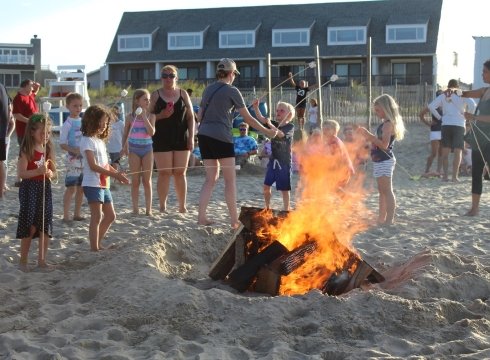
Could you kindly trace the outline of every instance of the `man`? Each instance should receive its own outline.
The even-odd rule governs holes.
[[[300,80],[299,85],[296,84],[293,77],[293,73],[289,72],[289,80],[291,84],[295,88],[297,96],[296,97],[296,103],[295,107],[298,123],[300,130],[303,130],[305,121],[305,114],[307,102],[307,93],[316,89],[319,86],[316,84],[311,86],[307,86],[305,80]]]
[[[36,101],[36,96],[40,88],[40,84],[29,79],[26,79],[21,82],[19,90],[13,101],[13,115],[15,119],[16,126],[15,128],[19,147],[23,141],[26,125],[31,115],[39,111]],[[20,186],[20,179],[18,175],[15,184],[16,187]]]
[[[248,162],[251,155],[257,154],[258,150],[258,145],[255,139],[248,135],[248,131],[249,125],[243,121],[239,126],[240,135],[238,137],[234,137],[235,165],[244,166]]]

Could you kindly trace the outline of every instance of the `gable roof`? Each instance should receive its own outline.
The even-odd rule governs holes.
[[[124,13],[106,60],[107,63],[168,62],[217,60],[223,57],[239,59],[263,59],[269,52],[272,58],[281,59],[301,58],[310,59],[314,56],[314,46],[319,45],[321,58],[366,56],[366,45],[343,45],[327,46],[327,26],[367,26],[367,36],[372,38],[372,55],[387,55],[396,54],[405,55],[422,54],[431,55],[436,53],[439,25],[443,0],[385,0],[374,1],[314,4],[262,6],[200,9],[168,10]],[[428,22],[427,41],[423,43],[386,44],[386,25],[413,23],[425,18]],[[286,47],[272,47],[272,29],[310,28],[310,46]],[[219,48],[219,30],[257,30],[255,48]],[[167,50],[168,32],[200,32],[205,30],[202,50]],[[151,34],[156,29],[153,39],[152,51],[117,52],[117,35]]]

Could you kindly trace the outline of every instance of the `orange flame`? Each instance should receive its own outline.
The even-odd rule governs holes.
[[[332,274],[344,268],[352,254],[356,253],[351,244],[354,235],[367,228],[366,221],[361,221],[368,212],[364,205],[365,193],[363,186],[364,174],[358,170],[354,175],[347,149],[338,138],[325,138],[321,136],[311,137],[309,141],[295,146],[294,151],[300,163],[300,179],[297,192],[297,206],[280,224],[263,228],[260,235],[279,240],[290,251],[296,249],[307,241],[315,240],[317,246],[314,252],[306,256],[306,262],[290,274],[281,278],[280,294],[302,294],[314,289],[321,289]],[[355,266],[351,266],[349,273],[355,271]]]

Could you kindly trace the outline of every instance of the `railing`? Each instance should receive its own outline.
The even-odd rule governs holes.
[[[0,63],[3,64],[15,64],[30,65],[34,65],[34,55],[0,55]]]

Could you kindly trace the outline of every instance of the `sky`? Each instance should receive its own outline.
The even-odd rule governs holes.
[[[28,44],[35,33],[41,40],[41,61],[43,66],[47,66],[54,71],[58,65],[85,65],[87,72],[99,69],[104,63],[121,19],[123,12],[142,11],[242,6],[242,2],[236,4],[226,0],[182,0],[178,1],[146,0],[141,2],[133,0],[35,0],[17,0],[9,2],[10,6],[3,6],[0,15],[0,43],[11,43]],[[490,36],[490,27],[488,27],[488,8],[489,0],[445,0],[451,5],[451,18],[454,18],[454,24],[461,30],[457,41],[471,42],[474,53],[474,42],[471,36]],[[284,0],[246,0],[248,6],[281,5],[286,3]],[[295,4],[337,2],[345,2],[353,0],[288,0],[287,4]],[[464,81],[466,76],[473,78],[473,63],[466,65],[468,73],[460,76]]]

